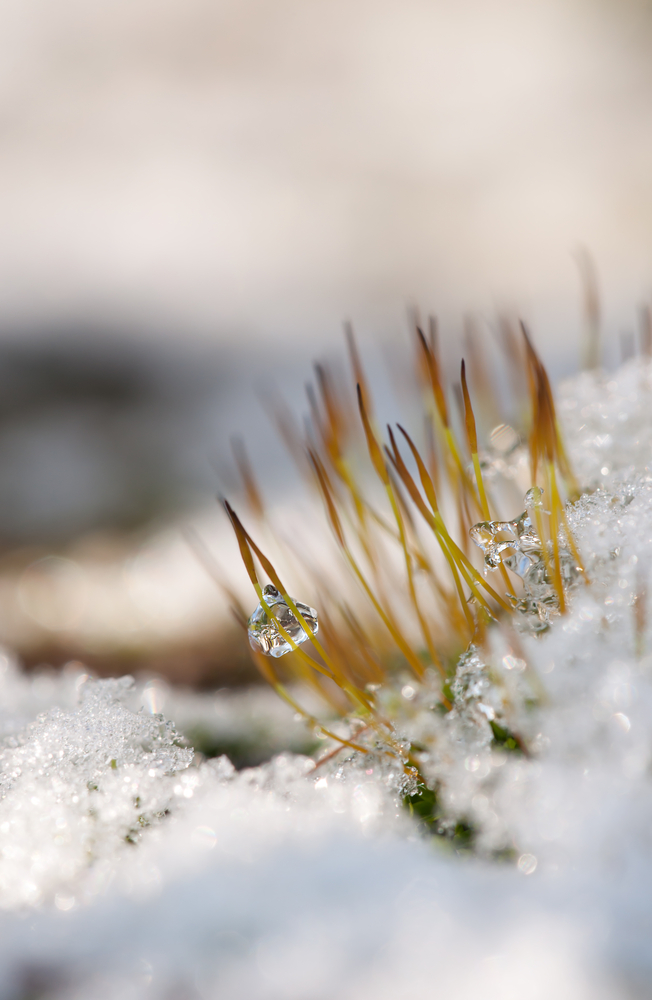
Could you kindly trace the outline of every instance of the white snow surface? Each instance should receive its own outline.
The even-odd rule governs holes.
[[[129,680],[97,681],[75,672],[29,679],[4,658],[0,691],[0,1000],[238,1000],[357,1000],[443,997],[458,1000],[601,1000],[649,996],[652,992],[652,609],[646,607],[652,556],[652,371],[640,362],[631,362],[614,375],[583,375],[561,389],[560,408],[572,460],[583,483],[592,488],[568,512],[591,584],[573,587],[570,612],[541,637],[495,629],[488,655],[471,650],[458,669],[455,709],[447,717],[434,708],[433,688],[411,682],[388,693],[401,739],[421,746],[420,769],[438,788],[443,832],[463,820],[476,830],[474,853],[461,852],[452,840],[426,832],[401,804],[407,781],[401,762],[383,753],[340,755],[316,769],[312,759],[287,751],[259,767],[236,771],[226,757],[198,761],[158,710],[156,691],[131,688]],[[491,719],[519,736],[528,754],[501,749],[492,738]],[[230,703],[243,725],[266,708],[258,693]],[[176,700],[188,724],[192,700]],[[175,695],[171,692],[164,708],[174,718]]]

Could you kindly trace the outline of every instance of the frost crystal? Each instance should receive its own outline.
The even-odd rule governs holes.
[[[127,842],[136,843],[142,829],[166,813],[172,797],[169,775],[190,765],[194,751],[179,745],[180,740],[172,724],[159,715],[136,714],[123,704],[133,685],[132,679],[86,681],[81,688],[79,709],[68,713],[53,707],[16,735],[7,738],[0,754],[0,908],[46,900],[53,889],[71,882],[83,868],[117,850]]]
[[[470,529],[470,537],[484,552],[485,566],[489,569],[496,569],[502,564],[521,578],[524,584],[525,598],[514,603],[518,610],[538,620],[534,630],[546,629],[549,625],[551,615],[558,611],[559,601],[546,567],[542,542],[532,521],[533,511],[543,506],[543,490],[538,487],[531,487],[524,496],[525,511],[517,518],[511,521],[479,522]],[[563,584],[566,588],[577,580],[580,570],[570,551],[562,544],[559,549],[560,569]],[[552,546],[549,542],[549,552],[552,559]]]
[[[281,632],[281,627],[297,646],[310,637],[277,589],[271,585],[267,585],[263,590],[265,603],[260,602],[248,621],[248,634],[250,643],[253,648],[273,657],[279,657],[291,651],[293,646]],[[292,599],[297,609],[315,636],[318,631],[318,615],[314,609],[305,604]]]

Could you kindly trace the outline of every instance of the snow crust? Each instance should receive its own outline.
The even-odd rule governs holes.
[[[4,658],[0,690],[0,1000],[40,997],[61,1000],[195,1000],[304,1000],[430,997],[581,1000],[648,996],[652,988],[652,597],[648,608],[652,551],[652,383],[650,368],[632,361],[613,376],[584,375],[563,387],[560,406],[574,468],[592,490],[567,511],[591,581],[572,588],[571,610],[542,636],[494,629],[488,654],[471,648],[458,664],[453,712],[437,711],[433,685],[409,682],[383,694],[402,740],[419,747],[419,768],[436,790],[441,812],[427,831],[401,802],[416,787],[398,758],[384,752],[336,757],[316,768],[312,758],[285,751],[261,766],[237,771],[226,757],[198,758],[158,712],[165,694],[165,710],[190,730],[194,718],[217,718],[201,699],[118,681],[95,681],[75,672],[29,680]],[[256,693],[231,702],[230,725],[264,714],[266,702]],[[473,851],[461,850],[454,834],[458,823],[473,831]],[[285,715],[289,746],[297,730],[289,712]],[[499,741],[495,733],[517,734],[519,742]]]

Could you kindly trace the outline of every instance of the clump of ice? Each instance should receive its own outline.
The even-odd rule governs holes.
[[[651,989],[652,767],[652,556],[652,383],[649,366],[631,362],[613,376],[583,375],[565,389],[559,409],[580,481],[593,489],[568,509],[569,522],[586,565],[586,578],[569,593],[569,610],[542,637],[494,626],[483,646],[471,646],[460,659],[451,689],[453,711],[442,712],[435,677],[420,684],[408,678],[376,695],[396,725],[388,741],[352,722],[342,732],[370,749],[327,756],[336,745],[325,741],[323,761],[285,752],[263,766],[237,771],[225,757],[189,765],[190,753],[160,716],[135,711],[121,682],[83,682],[76,702],[77,674],[43,681],[28,699],[24,680],[8,666],[0,681],[0,728],[6,740],[0,760],[0,999],[167,1000],[172,997],[230,1000],[376,1000],[440,996],[572,1000],[615,1000],[648,995]],[[431,816],[427,812],[413,763],[430,785]],[[154,713],[161,692],[150,686],[144,696]],[[186,700],[186,722],[203,714]],[[215,725],[215,705],[207,698],[205,714]],[[32,722],[34,698],[46,713]],[[464,864],[460,859],[459,829],[465,832]],[[164,705],[174,714],[175,694]]]

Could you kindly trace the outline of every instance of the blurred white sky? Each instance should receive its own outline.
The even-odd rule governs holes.
[[[540,337],[562,343],[579,312],[578,280],[571,253],[581,243],[590,248],[599,265],[610,322],[633,325],[635,305],[652,289],[652,57],[650,6],[630,0],[193,0],[0,0],[0,327],[17,322],[37,325],[77,317],[216,336],[338,335],[343,316],[380,333],[401,323],[406,302],[417,302],[451,320],[466,311],[513,305],[541,324]]]

